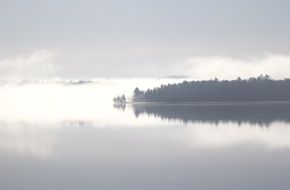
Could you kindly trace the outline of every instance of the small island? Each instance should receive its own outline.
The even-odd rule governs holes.
[[[163,85],[155,88],[143,91],[136,87],[133,94],[131,103],[150,102],[158,102],[156,103],[165,102],[171,103],[190,102],[231,102],[254,101],[290,101],[290,79],[278,80],[274,80],[267,75],[261,75],[258,77],[254,77],[247,79],[242,79],[239,77],[235,80],[221,80],[215,79],[211,80],[191,81],[184,81],[180,83]],[[114,98],[114,103],[126,103],[126,98],[124,96]]]
[[[124,94],[123,95],[115,97],[113,99],[114,104],[118,105],[122,104],[126,104],[127,100],[126,102],[126,98]]]

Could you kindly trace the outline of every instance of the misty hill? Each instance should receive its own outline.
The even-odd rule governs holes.
[[[134,90],[132,100],[134,102],[223,102],[232,101],[230,102],[239,101],[290,101],[290,79],[278,80],[273,80],[267,75],[261,75],[256,78],[243,79],[239,78],[235,80],[221,80],[216,79],[212,80],[194,81],[186,81],[179,83],[175,84],[161,85],[160,87],[146,90],[147,91],[142,91],[137,88]]]
[[[0,79],[0,85],[14,84],[19,85],[40,84],[53,84],[70,85],[78,85],[93,84],[97,84],[100,82],[96,80],[77,80],[63,79],[59,78],[57,79],[32,79],[14,80]]]

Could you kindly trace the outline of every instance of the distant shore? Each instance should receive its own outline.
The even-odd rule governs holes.
[[[144,104],[151,105],[149,104],[154,105],[228,105],[226,104],[233,105],[241,105],[246,104],[244,105],[253,104],[290,104],[290,101],[225,101],[221,102],[127,102],[123,104],[140,105]]]
[[[259,102],[285,102],[290,101],[290,79],[278,80],[273,80],[267,75],[260,75],[259,77],[246,79],[237,78],[236,80],[218,80],[218,79],[198,81],[184,81],[180,83],[168,84],[143,91],[136,87],[131,98],[127,99],[123,95],[115,98],[115,103],[129,102],[132,103],[165,103],[193,104],[200,103],[243,103],[252,102],[250,103]]]

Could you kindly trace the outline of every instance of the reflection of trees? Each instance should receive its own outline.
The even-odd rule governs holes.
[[[226,104],[133,104],[133,108],[136,118],[141,114],[153,115],[162,119],[179,120],[185,122],[209,122],[213,123],[226,122],[235,122],[240,124],[247,122],[251,124],[266,125],[266,126],[275,121],[290,122],[290,103],[279,103],[244,103],[236,104],[232,103]]]
[[[120,104],[113,104],[113,107],[116,109],[123,110],[123,112],[126,108],[126,104],[124,103]]]

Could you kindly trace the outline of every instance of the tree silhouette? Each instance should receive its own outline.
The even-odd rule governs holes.
[[[124,94],[123,95],[115,97],[113,99],[114,104],[125,104],[126,102],[126,98]]]
[[[269,75],[261,75],[256,78],[254,77],[247,79],[242,79],[239,77],[235,80],[223,80],[221,81],[216,78],[213,80],[191,81],[184,81],[180,83],[174,84],[161,85],[160,87],[149,89],[145,91],[141,91],[137,88],[134,89],[132,100],[134,102],[213,102],[236,101],[290,101],[290,79],[279,80],[275,80],[271,79]]]

